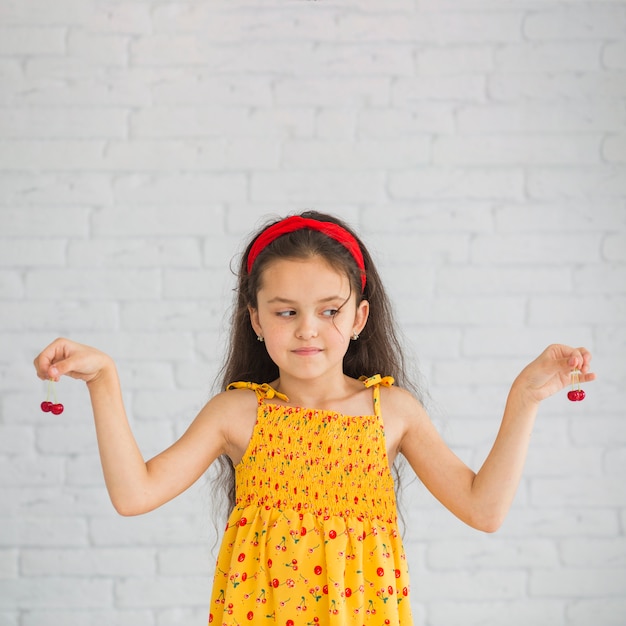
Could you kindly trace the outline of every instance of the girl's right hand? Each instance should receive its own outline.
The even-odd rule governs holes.
[[[44,380],[52,380],[57,381],[64,375],[90,383],[97,379],[102,371],[113,364],[111,358],[104,353],[91,347],[73,342],[63,338],[58,338],[43,350],[36,358],[34,362],[38,377]]]

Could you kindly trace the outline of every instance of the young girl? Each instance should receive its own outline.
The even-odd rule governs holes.
[[[389,302],[371,258],[362,242],[344,223],[328,215],[309,211],[268,225],[253,237],[241,260],[231,340],[224,371],[223,391],[208,402],[178,442],[145,463],[128,425],[114,362],[100,351],[59,338],[34,360],[39,378],[57,380],[63,375],[85,380],[90,393],[105,480],[113,505],[122,516],[149,512],[184,491],[219,457],[237,477],[230,515],[217,561],[208,622],[217,624],[344,625],[412,624],[408,567],[399,533],[391,465],[401,452],[426,487],[456,516],[475,528],[492,533],[500,526],[511,504],[520,478],[539,402],[569,385],[571,372],[578,369],[581,383],[593,380],[588,350],[553,344],[523,370],[512,384],[498,436],[482,468],[475,474],[447,448],[404,378],[402,353],[394,329]]]

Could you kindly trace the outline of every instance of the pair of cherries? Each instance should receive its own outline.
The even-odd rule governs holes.
[[[62,403],[57,402],[56,394],[56,390],[53,380],[49,380],[47,390],[47,396],[45,401],[41,403],[41,410],[47,413],[49,412],[55,415],[60,415],[64,411],[64,407]],[[53,392],[54,402],[51,402],[50,399],[51,391]]]
[[[580,372],[576,370],[571,373],[571,381],[572,389],[568,392],[567,396],[570,401],[582,401],[585,397],[585,392],[580,387]]]

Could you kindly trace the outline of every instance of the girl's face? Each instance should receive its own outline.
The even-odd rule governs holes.
[[[283,259],[271,262],[263,271],[257,296],[257,308],[250,311],[252,325],[257,335],[263,337],[269,354],[283,376],[287,374],[299,378],[311,378],[330,373],[343,374],[342,362],[352,336],[361,332],[367,320],[369,309],[368,301],[357,302],[357,296],[351,291],[348,276],[333,268],[321,257],[317,256],[309,259]]]

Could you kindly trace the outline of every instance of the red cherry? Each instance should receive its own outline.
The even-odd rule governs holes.
[[[239,561],[237,562],[242,562],[244,561],[246,556],[244,552],[240,553],[237,560]]]
[[[321,575],[322,571],[322,567],[320,565],[316,565],[314,569],[314,573],[317,575]]]
[[[585,394],[584,390],[580,389],[575,389],[577,390],[572,390],[568,392],[567,396],[570,401],[580,401],[584,399],[585,398]]]
[[[254,617],[254,613],[251,611],[250,610],[247,614],[247,618],[248,620],[252,620]]]
[[[337,534],[335,530],[330,530],[328,534],[331,539],[335,539],[337,536]]]
[[[384,576],[384,569],[382,567],[378,567],[380,568],[377,568],[377,575],[380,577]]]
[[[44,412],[50,412],[52,408],[53,404],[54,403],[47,401],[45,401],[41,403],[41,410]]]
[[[59,415],[63,412],[64,408],[63,404],[59,403],[55,404],[52,404],[50,411],[55,415]]]

